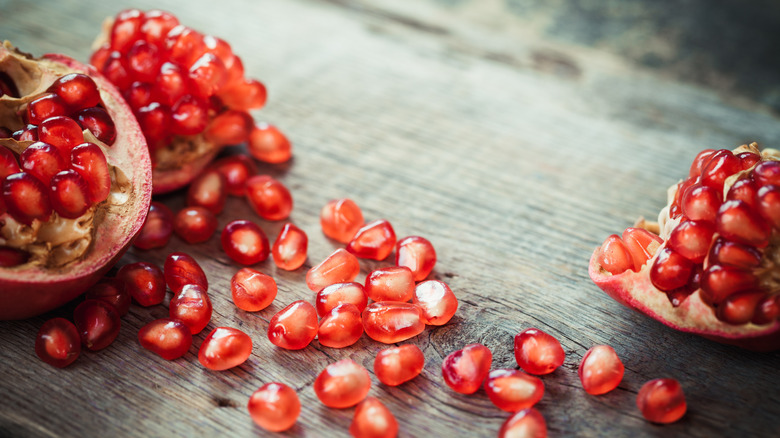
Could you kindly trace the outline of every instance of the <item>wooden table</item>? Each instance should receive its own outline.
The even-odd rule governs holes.
[[[249,362],[227,372],[210,372],[197,363],[197,347],[209,330],[202,332],[186,357],[168,363],[141,348],[136,339],[138,328],[167,314],[167,306],[131,307],[117,341],[104,351],[84,354],[66,370],[54,369],[38,360],[32,349],[37,330],[47,317],[68,314],[69,308],[26,321],[0,322],[0,436],[263,436],[247,415],[246,401],[259,386],[270,381],[282,381],[297,389],[304,409],[290,436],[346,436],[354,409],[326,409],[315,397],[311,382],[327,364],[348,356],[372,370],[374,355],[385,346],[364,337],[354,347],[337,350],[314,344],[295,353],[275,348],[265,337],[269,318],[292,300],[314,298],[303,282],[305,272],[337,247],[319,231],[318,211],[331,198],[350,197],[361,206],[367,219],[388,218],[400,236],[420,234],[433,242],[440,258],[432,277],[448,282],[461,303],[453,321],[410,340],[423,349],[427,361],[421,377],[394,389],[375,382],[371,390],[399,418],[402,436],[494,436],[508,414],[494,408],[482,390],[468,396],[453,393],[442,381],[440,367],[444,356],[468,343],[481,342],[494,352],[493,368],[516,368],[511,338],[522,329],[535,326],[559,338],[566,352],[565,365],[543,379],[546,393],[537,407],[546,419],[551,436],[776,436],[780,435],[779,353],[755,354],[671,330],[612,301],[589,280],[586,267],[592,250],[609,234],[621,231],[639,216],[654,217],[665,202],[665,188],[683,176],[691,159],[701,148],[731,148],[748,141],[779,146],[777,55],[767,56],[780,23],[777,5],[728,6],[696,0],[679,9],[670,2],[620,2],[611,8],[596,1],[540,2],[459,0],[437,1],[300,0],[152,2],[143,0],[131,5],[173,11],[189,26],[227,39],[244,61],[247,72],[268,84],[269,104],[254,116],[280,126],[294,142],[294,160],[283,166],[261,165],[261,172],[280,178],[292,191],[296,203],[291,219],[310,235],[309,261],[297,272],[278,271],[270,260],[255,266],[277,279],[280,294],[268,309],[252,314],[237,310],[229,296],[229,278],[240,268],[224,255],[216,235],[204,244],[188,245],[176,237],[163,250],[131,250],[120,263],[147,261],[161,264],[169,253],[180,249],[193,255],[207,271],[215,312],[211,326],[234,326],[252,335],[255,347]],[[66,2],[13,0],[2,2],[0,36],[35,54],[60,51],[85,61],[103,17],[116,14],[120,6],[101,1]],[[669,376],[681,381],[689,406],[687,415],[674,425],[660,426],[644,422],[635,405],[635,396],[644,381]],[[595,398],[582,391],[576,371],[582,355],[594,344],[613,345],[626,367],[625,379],[615,391]],[[219,218],[220,226],[238,217],[256,220],[273,239],[283,224],[260,221],[243,199],[231,198]],[[158,198],[175,210],[184,204],[181,192]],[[383,264],[362,262],[363,274]]]

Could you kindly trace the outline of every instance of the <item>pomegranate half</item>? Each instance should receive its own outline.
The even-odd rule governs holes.
[[[641,220],[620,235],[612,234],[594,252],[589,263],[589,275],[595,284],[620,303],[643,313],[675,329],[755,351],[769,351],[780,349],[780,151],[769,149],[760,151],[754,142],[732,150],[705,150],[699,153],[691,166],[688,177],[668,189],[668,205],[660,211],[657,223]]]
[[[57,307],[74,298],[98,281],[121,256],[142,225],[148,211],[152,193],[151,163],[143,134],[131,111],[115,87],[92,68],[63,55],[50,54],[36,59],[5,42],[0,48],[0,213],[0,320],[19,319],[33,316]]]

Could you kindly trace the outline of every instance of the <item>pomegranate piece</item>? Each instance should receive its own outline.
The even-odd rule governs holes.
[[[216,327],[204,340],[200,347],[198,354],[199,362],[206,368],[217,371],[226,370],[240,365],[246,361],[251,354],[253,345],[250,337],[245,333],[238,329],[227,327]]]
[[[69,113],[66,102],[58,95],[51,93],[46,93],[28,103],[26,111],[27,122],[34,125],[39,125],[45,120],[54,117],[65,116]]]
[[[394,266],[395,267],[380,268],[375,270],[368,274],[365,285],[364,290],[370,299],[374,301],[409,301],[414,293],[415,287],[415,283],[410,268]]]
[[[139,341],[142,347],[157,354],[166,360],[173,360],[183,356],[187,353],[193,341],[190,329],[182,322],[175,319],[163,318],[151,322],[142,327],[139,331],[138,336]]]
[[[106,110],[100,107],[85,108],[72,116],[82,129],[87,129],[100,141],[110,146],[114,144],[117,136],[116,128],[115,124]]]
[[[384,384],[390,386],[397,386],[410,380],[419,375],[424,367],[425,358],[420,348],[412,344],[407,344],[388,348],[380,351],[377,355],[374,362],[374,372],[378,380]]]
[[[102,150],[97,145],[88,142],[79,144],[71,149],[70,155],[71,163],[71,168],[77,171],[86,182],[89,188],[90,199],[92,203],[99,203],[107,199],[111,188],[111,176],[106,158]]]
[[[211,168],[215,169],[225,177],[227,184],[227,191],[230,196],[245,196],[246,192],[246,182],[250,177],[255,175],[258,171],[257,167],[253,161],[245,155],[238,154],[226,157],[216,161],[212,164]]]
[[[292,157],[292,145],[285,135],[274,126],[264,123],[257,123],[252,128],[249,134],[247,147],[250,154],[256,159],[263,162],[275,164],[283,163],[289,161]],[[245,107],[245,103],[238,104]],[[253,87],[256,89],[260,87]]]
[[[435,265],[437,258],[435,250],[431,242],[424,238],[419,236],[408,236],[398,241],[396,246],[395,263],[398,266],[404,266],[410,269],[416,282],[425,280],[433,269]]]
[[[282,183],[267,175],[255,175],[247,180],[246,187],[246,195],[249,202],[252,207],[257,214],[264,219],[274,221],[283,220],[289,217],[293,207],[293,200],[289,191]]]
[[[227,182],[224,176],[218,171],[212,169],[205,171],[200,175],[191,183],[187,192],[187,206],[200,206],[210,211],[216,215],[223,210],[227,196]]]
[[[87,350],[93,351],[97,351],[107,347],[115,340],[119,333],[120,327],[120,317],[117,311],[112,305],[100,300],[89,299],[78,305],[74,311],[74,322],[77,329],[83,345]]]
[[[330,201],[323,207],[320,213],[320,222],[323,233],[328,237],[342,243],[349,243],[360,228],[365,224],[361,210],[354,201],[346,198]]]
[[[247,408],[251,417],[255,424],[266,430],[273,432],[280,432],[290,429],[296,422],[300,414],[301,408],[301,404],[296,392],[291,388],[285,384],[274,382],[265,384],[253,393],[249,400]]]
[[[52,177],[56,174],[67,168],[67,164],[60,154],[58,150],[49,144],[40,141],[30,144],[20,155],[19,162],[22,170],[34,176],[45,185],[49,185]]]
[[[360,228],[353,237],[346,247],[347,251],[361,258],[367,258],[375,260],[384,260],[393,250],[396,243],[396,235],[390,223],[387,220],[381,219],[369,223]]]
[[[647,382],[641,387],[637,397],[637,406],[645,419],[651,422],[665,424],[672,423],[680,419],[685,413],[687,409],[683,391],[679,383],[674,379],[665,378],[661,379],[655,379]]]
[[[268,239],[260,227],[254,223],[246,220],[234,220],[226,225],[221,234],[221,245],[226,254],[234,261],[240,264],[247,265],[252,265],[258,263],[267,259],[270,252]]]
[[[173,214],[167,206],[159,202],[153,201],[150,205],[149,212],[142,228],[137,235],[134,241],[133,245],[137,248],[145,250],[156,248],[164,247],[169,241],[173,231]]]
[[[156,265],[144,262],[137,262],[122,266],[117,274],[117,279],[123,283],[127,292],[137,303],[145,307],[161,304],[165,298],[166,290],[165,286],[166,284],[164,274]]]
[[[111,305],[116,309],[120,316],[126,315],[129,310],[131,302],[131,296],[127,291],[124,282],[116,278],[109,278],[107,277],[102,280],[88,289],[85,295],[85,299],[94,299],[104,301]]]
[[[458,301],[454,294],[447,284],[438,280],[430,280],[419,283],[415,288],[412,301],[422,309],[422,319],[425,324],[438,326],[446,324],[454,315],[458,306]]]
[[[18,222],[29,225],[35,220],[47,221],[51,215],[52,209],[47,187],[31,174],[23,172],[10,175],[2,181],[2,200],[8,213]]]
[[[348,408],[356,405],[366,397],[371,387],[370,375],[365,368],[350,359],[343,359],[327,366],[317,377],[313,385],[316,395],[324,405],[333,408]]]
[[[534,408],[528,408],[520,411],[508,418],[502,425],[498,433],[498,438],[547,438],[547,430],[546,423],[543,416]]]
[[[306,279],[307,286],[313,291],[318,291],[327,286],[338,283],[351,282],[356,278],[360,270],[360,266],[356,257],[342,248],[339,248],[317,265],[313,267],[307,272]]]
[[[552,336],[536,328],[529,328],[516,335],[514,339],[514,351],[516,360],[519,366],[528,373],[538,375],[543,375],[551,373],[564,363],[565,354],[558,340]]]
[[[48,91],[55,94],[60,97],[68,108],[70,113],[74,113],[87,108],[96,107],[101,103],[100,94],[97,85],[91,77],[81,73],[70,73],[57,78],[47,90]]]
[[[398,423],[390,410],[375,397],[368,397],[357,405],[352,422],[349,429],[350,434],[356,438],[393,438],[398,435],[399,427]]]
[[[358,341],[363,333],[363,326],[360,312],[356,306],[349,303],[345,303],[337,306],[333,309],[321,319],[317,333],[320,344],[327,347],[336,348],[343,348],[352,345]]]
[[[81,342],[78,330],[75,325],[66,319],[62,318],[53,318],[45,322],[40,328],[36,337],[35,346],[36,355],[43,361],[52,366],[59,368],[64,368],[76,360],[81,352]]]
[[[290,350],[297,350],[302,349],[309,345],[316,336],[318,331],[318,324],[316,311],[310,303],[302,300],[298,300],[291,303],[272,317],[269,323],[268,330],[268,339],[275,345],[282,348]]]
[[[541,379],[527,374],[518,370],[498,369],[490,372],[484,383],[484,389],[492,403],[497,407],[502,410],[510,412],[515,412],[532,407],[543,397],[544,391],[544,385]]]
[[[49,183],[49,197],[53,210],[61,217],[71,219],[76,219],[84,215],[91,205],[88,185],[81,176],[74,170],[68,169],[55,174],[51,179]]]
[[[211,320],[213,309],[212,304],[208,295],[203,287],[195,284],[190,284],[184,286],[171,300],[169,304],[169,314],[171,319],[175,319],[181,321],[190,330],[191,334],[198,334],[208,325]]]
[[[315,307],[319,316],[322,317],[329,313],[332,309],[341,304],[349,303],[355,305],[360,312],[364,310],[368,303],[368,298],[364,291],[363,287],[360,283],[352,282],[338,283],[327,286],[318,292],[315,299]]]
[[[251,116],[244,111],[228,110],[216,116],[209,124],[204,131],[204,137],[210,142],[217,145],[231,145],[240,144],[246,142],[250,135],[254,122]]]
[[[466,394],[472,394],[478,390],[489,373],[492,362],[492,354],[490,350],[482,344],[467,344],[463,349],[454,351],[444,358],[442,365],[442,374],[445,382],[450,388],[459,393]]]
[[[71,156],[71,150],[76,146],[84,142],[83,133],[82,129],[77,122],[68,117],[62,116],[48,118],[40,123],[37,128],[38,136],[38,140],[50,144],[59,150],[62,157],[67,157]]]
[[[255,312],[266,308],[272,303],[278,292],[276,283],[273,278],[253,269],[245,267],[239,270],[231,279],[231,293],[234,304],[239,308],[246,311]]]
[[[278,268],[290,271],[295,270],[302,266],[306,259],[308,246],[308,238],[305,232],[291,223],[286,223],[275,240],[272,249],[273,260]]]
[[[425,325],[422,319],[422,311],[420,307],[414,304],[401,302],[382,301],[373,303],[364,309],[362,316],[365,333],[374,340],[388,344],[404,341],[420,334],[424,329]]]
[[[202,207],[186,207],[178,211],[173,219],[173,229],[176,234],[188,243],[193,244],[207,241],[215,232],[218,226],[217,218],[212,212]]]
[[[605,345],[597,345],[588,350],[583,357],[578,369],[578,374],[583,387],[587,393],[594,395],[604,394],[611,391],[617,387],[622,380],[624,373],[624,365],[612,347]]]
[[[164,266],[164,275],[166,283],[175,295],[186,285],[193,284],[201,286],[204,290],[208,290],[208,282],[205,273],[195,259],[184,253],[176,252],[169,255],[166,260]]]

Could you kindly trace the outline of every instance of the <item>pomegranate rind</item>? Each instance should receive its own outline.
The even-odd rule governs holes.
[[[116,88],[92,67],[61,54],[48,54],[37,60],[42,68],[41,90],[33,90],[30,94],[44,91],[48,73],[57,76],[72,72],[84,73],[92,77],[98,86],[105,107],[117,127],[117,137],[113,145],[105,150],[108,162],[123,172],[132,188],[127,200],[120,205],[108,205],[96,213],[95,232],[90,248],[82,258],[58,268],[49,268],[35,265],[0,270],[0,320],[22,319],[38,315],[72,300],[94,284],[120,259],[143,224],[151,201],[152,186],[151,162],[144,136],[130,109]],[[20,56],[10,43],[6,42],[0,48],[0,66],[10,56]]]

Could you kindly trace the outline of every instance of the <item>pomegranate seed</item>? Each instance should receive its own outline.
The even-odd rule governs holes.
[[[324,405],[333,408],[348,408],[356,405],[366,397],[371,387],[370,375],[366,369],[351,359],[343,359],[327,366],[316,378],[313,387],[317,396]]]
[[[438,326],[446,324],[456,312],[458,305],[457,299],[452,291],[446,283],[438,280],[430,280],[419,283],[415,288],[412,301],[422,309],[422,319],[425,324]]]
[[[153,97],[152,85],[149,83],[135,81],[124,91],[123,96],[134,112],[139,110],[141,108],[151,104],[154,102]]]
[[[169,62],[164,62],[161,66],[152,89],[153,96],[159,97],[161,104],[171,106],[186,94],[190,93],[192,89],[192,85],[189,78],[179,65]]]
[[[19,166],[17,158],[11,150],[3,146],[0,146],[0,180],[1,180],[12,174],[20,172],[21,170]]]
[[[684,221],[677,226],[672,232],[667,242],[667,246],[678,254],[695,263],[702,263],[707,255],[715,231],[715,227],[712,222],[702,221]]]
[[[293,208],[293,199],[288,189],[279,181],[267,175],[257,175],[248,179],[246,185],[246,195],[249,202],[256,213],[265,220],[276,221],[288,218]]]
[[[127,291],[124,283],[117,278],[110,278],[106,277],[96,284],[91,287],[85,294],[85,299],[94,299],[104,301],[111,305],[116,309],[120,316],[126,315],[129,310],[131,302],[131,296]]]
[[[180,210],[173,219],[173,229],[176,234],[187,242],[191,244],[204,242],[212,236],[218,227],[218,223],[215,215],[210,211],[202,207],[193,206],[195,207],[186,207]]]
[[[657,423],[672,423],[680,419],[686,413],[686,404],[683,391],[680,385],[676,380],[668,378],[656,379],[646,382],[641,388],[637,397],[637,406],[646,420]]]
[[[172,61],[181,65],[188,67],[206,51],[206,46],[204,40],[203,35],[192,29],[182,25],[178,25],[170,30],[165,38],[165,42],[169,57]]]
[[[412,272],[414,281],[421,281],[425,279],[433,269],[437,259],[435,250],[432,244],[425,238],[418,236],[408,236],[398,241],[396,248],[395,264],[398,266],[407,266]]]
[[[597,345],[588,350],[583,357],[578,369],[578,374],[583,387],[587,393],[594,395],[604,394],[611,391],[617,387],[622,380],[624,373],[624,365],[612,347],[605,345]]]
[[[66,102],[59,96],[53,93],[47,93],[28,103],[26,111],[27,122],[31,124],[38,125],[50,118],[60,116],[65,116],[69,113]]]
[[[267,259],[269,255],[269,243],[265,234],[260,227],[252,222],[245,220],[234,220],[226,225],[221,234],[221,242],[224,252],[234,261],[240,264],[251,265],[258,263]]]
[[[117,278],[124,283],[126,290],[135,301],[142,306],[146,307],[161,304],[165,297],[166,292],[165,283],[165,278],[160,268],[153,264],[144,262],[137,262],[122,266],[117,274]]]
[[[251,116],[244,111],[228,110],[213,118],[205,130],[204,135],[206,140],[218,146],[227,145],[232,145],[244,143],[249,137],[254,122]]]
[[[142,327],[139,331],[138,336],[139,341],[142,347],[157,354],[166,360],[173,360],[183,356],[187,353],[193,341],[192,335],[189,328],[182,322],[176,319],[162,318],[151,322]]]
[[[187,206],[199,206],[205,208],[215,214],[219,214],[223,209],[226,201],[227,193],[227,183],[225,177],[220,173],[213,169],[208,169],[199,175],[190,185],[187,192]]]
[[[103,72],[105,68],[112,53],[112,49],[111,51],[110,46],[107,42],[102,45],[90,56],[89,63],[93,66],[99,71]]]
[[[613,275],[617,275],[635,267],[631,255],[619,235],[613,234],[607,237],[601,247],[598,258],[598,262],[602,269],[606,270]]]
[[[272,303],[278,292],[277,285],[273,278],[253,269],[244,267],[235,273],[231,280],[231,293],[234,304],[239,308],[246,311],[255,312],[266,308]]]
[[[220,56],[227,70],[227,76],[225,88],[231,87],[236,84],[244,80],[244,68],[243,63],[239,57],[232,53],[229,55]],[[260,90],[249,90],[250,93],[258,91]]]
[[[716,151],[712,149],[704,149],[697,154],[692,163],[689,172],[689,178],[694,180],[700,175],[703,168],[709,161],[712,157],[712,154]]]
[[[364,224],[363,216],[360,209],[354,201],[346,199],[342,199],[329,201],[322,209],[320,213],[320,222],[323,233],[328,237],[342,243],[349,243],[352,238]]]
[[[718,193],[722,193],[725,180],[727,177],[741,170],[741,164],[739,159],[731,152],[724,149],[713,152],[710,160],[702,170],[701,179],[701,184],[715,189]]]
[[[12,134],[12,138],[18,141],[38,141],[38,129],[37,125],[29,124],[23,128],[17,131]]]
[[[52,366],[59,368],[64,368],[76,360],[80,354],[81,348],[81,343],[78,331],[74,324],[63,318],[53,318],[45,322],[40,328],[36,337],[35,346],[36,355],[43,361]]]
[[[70,73],[59,78],[49,87],[47,91],[54,93],[62,99],[71,112],[76,112],[88,108],[95,107],[101,103],[100,93],[96,84],[92,78],[84,74],[78,73]]]
[[[187,94],[178,99],[171,109],[171,124],[170,128],[173,134],[180,135],[194,135],[203,132],[209,120],[209,116],[208,112],[209,108],[207,102],[190,94]]]
[[[157,10],[149,10],[145,15],[140,31],[143,39],[161,48],[164,47],[164,40],[170,30],[179,25],[178,19],[173,15],[168,12]]]
[[[544,391],[544,383],[538,378],[530,375],[518,370],[498,369],[490,372],[484,383],[484,388],[486,393],[493,404],[500,409],[509,412],[515,412],[532,407],[543,397]]]
[[[331,284],[325,287],[318,292],[315,299],[315,305],[318,315],[322,317],[329,313],[332,309],[341,304],[348,303],[355,305],[360,312],[364,310],[368,302],[368,298],[361,284],[353,282]]]
[[[771,233],[771,229],[755,211],[742,201],[733,200],[724,202],[718,210],[718,216],[716,222],[717,232],[722,236],[729,240],[748,245],[755,246],[765,246],[768,242]]]
[[[69,169],[58,173],[51,178],[49,185],[50,190],[49,194],[51,205],[60,217],[75,219],[81,217],[89,208],[92,205],[89,197],[89,188],[83,178],[75,170]]]
[[[754,316],[751,322],[760,325],[771,323],[780,317],[780,295],[767,295],[757,304]]]
[[[153,82],[156,78],[162,63],[162,57],[158,47],[143,40],[137,40],[132,45],[127,52],[126,59],[127,70],[134,80],[146,82]]]
[[[265,384],[253,393],[249,400],[247,408],[254,423],[266,430],[273,432],[280,432],[290,429],[296,422],[300,414],[301,408],[301,403],[295,391],[288,386],[281,383],[273,382]]]
[[[729,190],[726,196],[726,200],[739,200],[743,201],[751,207],[749,208],[755,208],[756,204],[758,188],[753,180],[748,178],[741,178],[734,183]]]
[[[388,344],[400,342],[411,338],[421,333],[425,326],[422,319],[422,311],[420,307],[414,304],[399,302],[375,302],[365,308],[362,315],[364,329],[367,335],[377,341]]]
[[[295,270],[302,266],[305,261],[307,256],[308,238],[305,232],[291,223],[286,223],[275,240],[272,249],[273,260],[278,268],[290,271]]]
[[[716,311],[716,315],[718,319],[732,325],[740,325],[745,324],[753,320],[759,303],[768,295],[764,292],[758,291],[752,291],[750,292],[740,292],[730,295],[719,304]]]
[[[307,286],[313,291],[318,291],[325,287],[336,283],[351,282],[356,278],[360,270],[360,266],[356,257],[340,247],[336,250],[318,265],[313,267],[307,272],[306,279]]]
[[[171,318],[179,320],[188,327],[190,331],[193,335],[201,332],[208,324],[211,320],[213,310],[212,304],[206,291],[202,286],[194,284],[183,285],[181,290],[171,299],[169,306],[169,314]]]
[[[264,123],[257,123],[251,130],[248,140],[248,152],[255,158],[260,161],[273,164],[283,163],[289,161],[292,157],[292,145],[288,138],[279,130],[275,126]]]
[[[210,53],[214,55],[218,58],[224,61],[228,58],[233,55],[232,47],[225,41],[220,38],[210,35],[204,35],[204,43],[206,47],[206,53]]]
[[[405,267],[394,266],[392,267],[380,268],[375,270],[368,274],[365,285],[364,290],[370,299],[374,301],[407,301],[411,300],[415,290],[415,283],[410,269]]]
[[[15,248],[0,246],[0,267],[12,267],[24,264],[29,260],[30,254],[25,251]],[[2,206],[1,198],[0,200],[0,206]]]
[[[132,78],[130,74],[122,53],[118,51],[111,51],[106,58],[100,71],[113,84],[121,91],[126,90],[132,82]]]
[[[379,381],[388,386],[397,386],[410,380],[419,375],[424,367],[425,358],[420,348],[412,344],[406,344],[400,346],[392,347],[382,350],[376,356],[374,363],[374,372]]]
[[[215,94],[224,86],[227,79],[227,70],[224,64],[218,57],[211,53],[203,53],[189,68],[189,76],[199,94],[204,97],[210,96]]]
[[[144,134],[149,142],[152,143],[163,139],[170,134],[168,127],[170,122],[170,108],[157,102],[153,102],[138,109],[135,114],[138,122]]]
[[[502,425],[498,433],[498,438],[547,438],[547,430],[546,423],[543,416],[534,408],[529,408],[520,411],[508,418]]]
[[[657,250],[664,241],[658,236],[644,229],[630,227],[624,230],[622,237],[626,249],[630,252],[634,265],[634,271],[638,272],[647,261],[652,258]]]
[[[245,111],[259,109],[263,107],[266,101],[267,95],[267,91],[264,84],[254,79],[242,79],[234,82],[220,91],[218,95],[228,108]]]
[[[318,324],[316,311],[310,303],[302,300],[298,300],[293,302],[273,316],[269,323],[268,332],[268,339],[275,345],[282,348],[290,350],[297,350],[302,349],[309,345],[317,334],[318,328]]]
[[[124,52],[132,45],[133,41],[137,40],[140,36],[140,30],[143,20],[143,13],[137,9],[128,9],[120,12],[116,17],[110,31],[110,43],[113,50]]]
[[[343,348],[352,345],[358,341],[363,333],[363,327],[360,310],[354,305],[349,303],[345,303],[337,306],[324,316],[319,324],[318,333],[318,339],[321,345],[333,348]]]
[[[399,428],[397,421],[390,410],[375,397],[368,397],[357,405],[352,422],[349,429],[350,434],[356,438],[393,438],[397,436]]]
[[[20,155],[20,166],[22,170],[34,176],[45,185],[48,186],[53,176],[63,170],[67,168],[67,164],[56,148],[49,144],[40,141],[32,144],[25,149]]]
[[[771,185],[780,186],[780,162],[772,160],[768,161],[764,161],[758,164],[753,170],[752,175],[754,179],[759,186]]]
[[[166,260],[164,266],[164,275],[166,283],[175,295],[186,285],[191,284],[195,284],[201,286],[204,290],[208,290],[208,282],[205,273],[195,259],[184,253],[176,252],[169,255]]]
[[[116,129],[113,121],[105,109],[98,107],[93,107],[84,109],[75,114],[74,117],[82,129],[87,129],[100,141],[108,145],[112,145],[116,138]]]
[[[78,172],[85,181],[89,187],[90,201],[94,204],[99,203],[107,199],[110,193],[111,181],[110,172],[106,158],[102,150],[96,145],[92,143],[82,143],[72,149],[71,156],[71,168]]]
[[[442,365],[442,373],[445,383],[456,392],[464,394],[472,394],[478,390],[489,373],[492,362],[492,353],[488,348],[481,344],[467,344],[463,349],[454,351],[444,358]]]
[[[674,199],[671,206],[669,211],[670,217],[674,218],[679,217],[682,213],[682,199],[684,194],[688,189],[688,188],[697,183],[697,179],[689,178],[688,179],[677,184],[677,188],[674,195]]]
[[[775,228],[780,228],[780,186],[766,185],[759,190],[757,194],[757,210],[761,215],[765,219]]]
[[[713,265],[717,264],[726,265],[742,268],[755,268],[759,266],[761,262],[762,256],[760,252],[751,246],[744,245],[734,242],[729,241],[719,236],[713,244],[709,254],[709,264]]]
[[[736,155],[740,162],[741,170],[748,170],[761,160],[761,155],[750,152],[743,152]]]
[[[683,195],[681,208],[684,215],[690,220],[714,222],[717,216],[717,211],[721,204],[721,195],[716,189],[698,184],[694,184],[687,189]]]
[[[229,195],[236,196],[244,196],[246,193],[246,182],[249,178],[257,173],[257,166],[248,156],[239,154],[226,157],[216,161],[211,166],[223,175],[227,182],[227,191]]]
[[[217,327],[208,335],[201,345],[198,355],[199,362],[205,367],[212,370],[220,371],[229,369],[242,364],[248,359],[252,351],[252,340],[247,334],[237,329],[228,327]]]
[[[729,266],[711,265],[703,272],[701,280],[702,299],[712,304],[719,304],[729,296],[737,292],[750,290],[756,288],[758,284],[758,280],[754,274],[747,270]]]
[[[78,305],[74,311],[74,321],[83,345],[88,350],[93,351],[97,351],[107,347],[115,340],[119,333],[120,327],[120,317],[118,312],[112,305],[100,300],[89,299]]]
[[[516,361],[521,368],[530,374],[543,375],[551,373],[564,363],[565,354],[558,340],[552,336],[536,328],[529,328],[516,335],[514,339],[514,349]]]
[[[163,247],[167,244],[173,231],[173,214],[167,206],[159,202],[153,201],[150,205],[149,212],[142,228],[136,236],[133,245],[137,248],[145,250]]]
[[[387,220],[381,219],[368,223],[359,229],[347,245],[346,249],[358,257],[379,260],[384,260],[393,250],[396,243],[396,235],[391,225]]]
[[[52,208],[48,194],[48,189],[36,178],[32,175],[24,172],[20,172],[8,176],[2,182],[2,197],[7,211],[16,221],[29,225],[35,220],[47,221],[52,211]]]
[[[62,157],[70,157],[72,149],[77,145],[84,142],[83,133],[82,129],[77,122],[68,117],[61,116],[57,117],[52,117],[45,120],[38,125],[38,140],[50,144],[59,150]]]
[[[650,273],[650,278],[654,286],[663,291],[670,291],[685,286],[689,281],[693,272],[694,266],[692,262],[670,248],[664,247],[660,251],[651,268]]]

